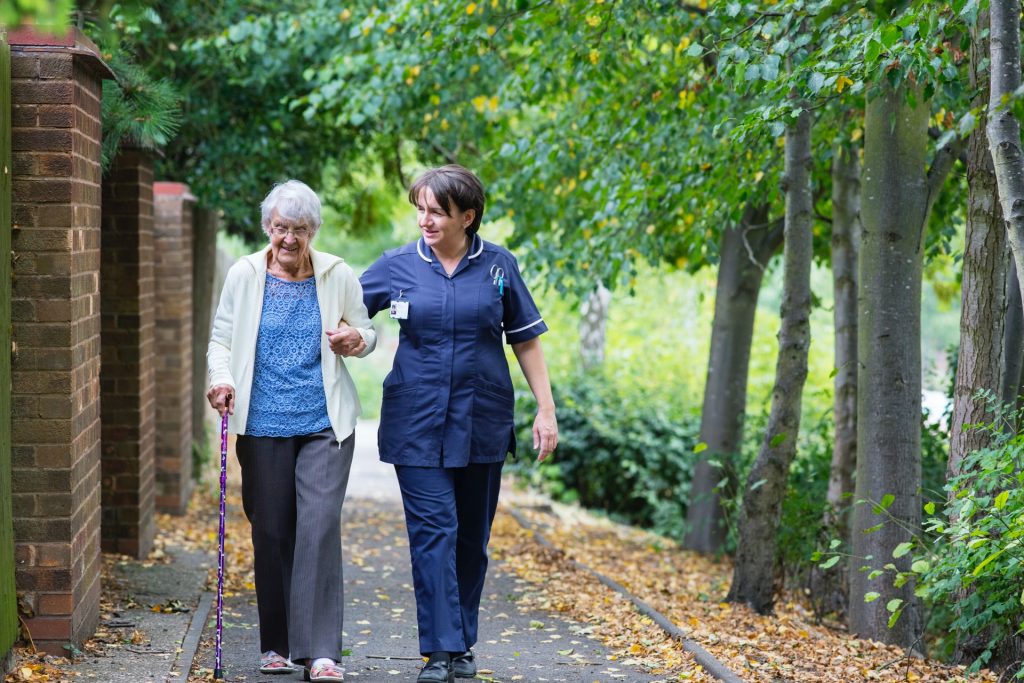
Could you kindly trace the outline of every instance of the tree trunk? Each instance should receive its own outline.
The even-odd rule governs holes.
[[[768,225],[768,206],[748,205],[739,226],[723,230],[720,243],[720,261],[717,276],[715,307],[710,346],[710,353],[701,418],[700,439],[708,447],[700,454],[693,473],[687,516],[687,531],[684,541],[685,548],[707,553],[720,552],[726,535],[724,513],[716,486],[729,473],[713,463],[729,463],[740,448],[746,407],[746,393],[750,354],[757,301],[767,262],[781,244],[782,234],[781,224]]]
[[[1024,313],[1015,262],[1010,253],[1007,262],[1003,351],[1003,364],[1001,369],[1000,388],[999,394],[1003,404],[1019,405],[1018,398],[1021,392],[1022,372],[1024,365]]]
[[[1006,276],[1006,234],[998,204],[996,181],[983,120],[967,140],[967,171],[968,189],[966,234],[962,271],[962,305],[960,325],[960,342],[954,389],[950,452],[947,467],[947,477],[960,474],[960,465],[965,455],[988,445],[991,440],[989,432],[977,429],[964,429],[965,425],[991,422],[992,415],[988,402],[974,397],[977,391],[983,389],[998,397],[1002,367]],[[988,88],[988,74],[984,64],[988,57],[987,22],[982,11],[971,31],[970,89],[979,93],[972,105],[981,108],[984,104],[984,95]]]
[[[606,332],[606,325],[611,296],[610,291],[599,281],[595,289],[581,306],[579,330],[580,338],[580,356],[583,369],[591,369],[599,367],[603,364],[605,356]]]
[[[833,158],[832,179],[833,186],[831,247],[834,290],[834,308],[835,360],[834,398],[835,439],[827,498],[829,505],[825,521],[839,525],[840,532],[845,539],[848,526],[847,521],[840,511],[849,503],[848,499],[853,491],[853,474],[856,462],[857,424],[857,268],[861,229],[860,216],[860,164],[856,147],[837,147]]]
[[[997,199],[997,186],[983,118],[969,138],[967,148],[967,168],[968,190],[966,235],[962,272],[962,301],[959,350],[954,388],[950,451],[947,467],[947,478],[960,475],[964,457],[971,452],[988,446],[991,441],[991,432],[968,428],[973,424],[991,422],[993,415],[987,400],[974,397],[978,390],[984,389],[998,397],[1002,388],[1006,286],[1007,242]],[[971,106],[979,108],[984,106],[989,85],[988,71],[983,67],[989,56],[987,15],[982,11],[971,31],[969,74],[971,91],[977,93]],[[987,629],[973,634],[958,632],[953,658],[957,663],[970,664],[985,650],[992,633]],[[972,591],[972,587],[964,587],[956,604],[961,604]]]
[[[892,561],[903,571],[909,570],[909,554],[894,561],[891,554],[898,544],[911,539],[909,530],[920,527],[921,433],[921,365],[920,320],[923,230],[927,219],[929,190],[925,174],[928,110],[919,87],[913,94],[916,106],[908,104],[906,91],[887,89],[868,103],[865,120],[865,145],[862,204],[863,228],[859,271],[857,471],[855,501],[851,522],[853,561],[850,566],[849,628],[859,636],[912,647],[919,640],[922,624],[913,593],[913,581],[894,589],[892,575],[886,574],[872,580],[859,568],[865,563],[879,567]],[[887,604],[898,597],[906,610],[893,629],[889,629]],[[876,514],[871,503],[879,503],[887,493],[895,497],[887,513]],[[867,592],[878,592],[882,597],[867,604],[863,599]],[[863,531],[879,523],[883,527],[867,534]]]
[[[853,475],[856,464],[857,386],[857,267],[861,228],[860,217],[860,165],[857,146],[838,145],[834,150],[832,170],[832,221],[831,250],[834,292],[834,361],[835,365],[834,390],[834,412],[835,434],[823,526],[830,538],[835,537],[849,541],[849,508],[853,491]],[[819,614],[846,614],[848,598],[846,563],[824,570],[812,568],[810,579],[811,593]]]
[[[727,600],[748,604],[759,613],[771,612],[775,600],[774,579],[778,526],[788,481],[789,468],[795,454],[800,424],[802,394],[808,371],[811,299],[810,274],[813,252],[812,224],[811,165],[811,114],[805,109],[785,131],[785,178],[786,206],[784,248],[784,276],[778,356],[769,420],[761,447],[748,478],[739,520],[739,537],[731,588]]]
[[[1020,0],[991,0],[989,5],[990,17],[990,36],[991,78],[988,119],[986,128],[997,181],[999,200],[1018,274],[1024,271],[1024,155],[1021,148],[1020,124],[1010,108],[1000,108],[1004,98],[1009,99],[1021,84],[1020,37]]]

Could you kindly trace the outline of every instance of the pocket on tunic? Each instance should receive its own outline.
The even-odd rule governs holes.
[[[471,444],[471,457],[494,459],[504,458],[509,448],[513,425],[514,395],[513,389],[479,379],[473,382],[474,387]]]
[[[384,387],[378,436],[378,444],[381,454],[390,459],[398,457],[416,443],[417,439],[424,439],[427,435],[430,417],[433,413],[433,407],[428,404],[436,398],[436,392],[427,391],[421,382],[411,381]]]

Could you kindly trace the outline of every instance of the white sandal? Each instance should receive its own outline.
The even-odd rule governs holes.
[[[273,651],[270,651],[261,655],[259,672],[263,674],[290,674],[296,672],[297,668],[288,658],[284,657]]]
[[[305,680],[314,683],[343,683],[344,679],[344,670],[339,663],[332,662],[328,664],[315,665],[311,668],[305,668]]]

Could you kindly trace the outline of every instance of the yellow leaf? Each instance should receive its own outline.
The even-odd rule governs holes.
[[[478,64],[475,64],[471,65],[470,70],[471,74],[475,74],[480,70],[480,66]]]
[[[487,98],[481,95],[476,97],[472,99],[472,103],[474,107],[478,112],[482,113],[487,105]]]
[[[600,52],[595,49],[591,49],[588,56],[589,60],[592,64],[597,64],[600,58]]]
[[[644,648],[638,643],[634,643],[629,649],[630,654],[639,654],[643,652]]]
[[[31,669],[27,667],[22,667],[19,672],[22,681],[28,681],[32,679],[33,673]]]
[[[486,32],[489,37],[493,37],[498,29],[494,26],[489,26],[486,28]]]
[[[597,27],[601,22],[601,18],[596,15],[590,15],[586,17],[586,23],[591,27]]]
[[[466,7],[466,11],[467,15],[471,15],[475,13],[477,7],[476,3],[471,3]]]
[[[487,100],[487,105],[488,109],[493,112],[497,110],[499,102],[497,96],[493,96]]]
[[[844,75],[841,75],[837,80],[835,85],[837,92],[842,93],[847,85],[852,85],[853,81]]]
[[[760,182],[761,180],[764,176],[764,172],[763,171],[759,171],[755,174],[754,178],[755,182]]]
[[[351,16],[350,10],[346,8],[338,14],[338,19],[343,22],[348,20]]]
[[[851,140],[855,142],[859,140],[863,136],[863,132],[861,128],[855,128],[851,135]]]

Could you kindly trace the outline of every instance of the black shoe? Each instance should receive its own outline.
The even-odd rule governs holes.
[[[428,662],[421,670],[417,679],[417,683],[454,683],[455,679],[454,669],[448,653],[434,653],[430,658]]]
[[[473,652],[471,650],[462,654],[454,655],[451,661],[454,672],[454,676],[458,678],[475,678],[477,675],[477,667],[475,661]]]

